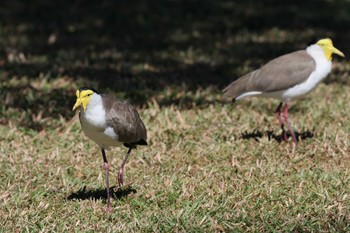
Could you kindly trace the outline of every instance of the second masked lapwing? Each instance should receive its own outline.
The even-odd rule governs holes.
[[[120,188],[123,184],[123,173],[124,167],[131,150],[136,148],[137,145],[147,145],[147,131],[136,109],[126,101],[121,101],[110,95],[104,94],[100,94],[95,90],[91,88],[81,88],[75,92],[77,99],[72,111],[79,108],[79,118],[84,134],[99,145],[102,154],[106,176],[106,186],[107,192],[108,210],[112,210],[110,199],[109,182],[109,166],[106,155],[105,150],[111,147],[121,146],[123,145],[128,148],[128,150],[122,163],[118,175],[118,183]]]
[[[302,50],[287,54],[274,59],[270,61],[259,69],[253,71],[237,79],[227,86],[223,91],[224,98],[234,101],[250,96],[256,96],[276,98],[281,101],[276,110],[279,123],[283,131],[283,136],[286,141],[288,139],[284,130],[281,114],[282,110],[286,124],[296,146],[297,144],[297,139],[288,119],[288,107],[291,100],[297,97],[303,96],[312,90],[330,73],[332,64],[332,55],[335,54],[344,57],[343,53],[333,46],[330,38],[322,39]]]

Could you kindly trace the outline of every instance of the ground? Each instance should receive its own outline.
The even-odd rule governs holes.
[[[278,104],[277,100],[250,98],[232,104],[222,103],[221,89],[232,80],[258,67],[276,56],[306,47],[311,38],[331,37],[336,47],[349,56],[349,3],[338,1],[320,1],[317,10],[313,9],[313,1],[286,3],[282,6],[273,1],[263,5],[253,1],[237,4],[224,1],[173,1],[160,3],[153,6],[143,1],[135,3],[104,1],[99,4],[86,6],[80,1],[60,3],[5,1],[0,8],[1,17],[0,32],[1,53],[0,64],[0,97],[3,103],[0,107],[0,199],[2,203],[0,225],[1,232],[22,231],[34,232],[61,231],[218,232],[246,231],[255,232],[345,232],[350,230],[350,163],[349,132],[350,66],[347,59],[334,58],[332,73],[314,91],[304,98],[293,102],[290,112],[290,119],[300,140],[298,147],[294,147],[290,137],[288,143],[281,141],[281,131],[274,111]],[[132,154],[126,166],[123,189],[117,189],[117,173],[126,149],[116,148],[106,152],[110,162],[110,182],[113,187],[113,213],[105,212],[106,202],[103,163],[99,148],[83,135],[76,113],[72,112],[75,99],[75,90],[82,86],[89,86],[129,101],[136,106],[147,128],[149,146],[140,146]]]

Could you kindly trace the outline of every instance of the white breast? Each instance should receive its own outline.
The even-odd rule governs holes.
[[[320,46],[316,45],[312,45],[307,48],[307,53],[314,59],[316,63],[316,67],[315,71],[311,73],[309,77],[306,81],[287,90],[282,93],[282,99],[285,101],[290,100],[295,97],[302,96],[306,94],[312,90],[330,73],[331,69],[332,62],[328,60],[327,59],[322,48]]]
[[[104,108],[101,96],[97,94],[93,94],[91,97],[89,102],[86,108],[86,112],[81,108],[80,114],[80,118],[83,131],[85,135],[95,142],[101,147],[106,149],[110,146],[120,146],[122,143],[118,141],[118,135],[114,131],[112,127],[107,127],[106,116],[106,112]]]

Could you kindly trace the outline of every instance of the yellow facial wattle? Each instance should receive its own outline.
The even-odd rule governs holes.
[[[83,90],[81,91],[77,90],[76,93],[77,98],[76,101],[75,105],[73,107],[73,111],[79,107],[82,106],[85,113],[86,109],[86,108],[89,102],[91,97],[94,92],[91,90]],[[80,109],[79,110],[80,112]]]
[[[316,44],[320,46],[323,50],[328,60],[332,60],[332,55],[335,54],[336,54],[342,57],[345,57],[343,53],[339,50],[333,46],[332,40],[328,38],[324,39],[322,39],[317,42]]]

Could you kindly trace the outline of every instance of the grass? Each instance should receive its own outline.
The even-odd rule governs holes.
[[[336,38],[335,45],[348,56],[350,52],[345,43],[349,38],[349,33],[342,31],[348,24],[347,15],[340,13],[349,6],[342,2],[323,3],[314,14],[327,10],[341,12],[335,15],[336,27],[333,31],[321,26],[308,14],[301,12],[297,17],[307,20],[305,28],[296,21],[275,20],[279,14],[294,14],[293,4],[279,10],[277,16],[273,14],[275,6],[267,4],[260,13],[253,10],[249,1],[245,4],[216,3],[205,0],[197,11],[196,4],[181,2],[169,8],[163,3],[154,8],[156,13],[145,21],[149,6],[142,1],[132,6],[125,2],[116,18],[109,18],[113,11],[108,0],[102,7],[105,12],[89,13],[94,6],[81,11],[79,17],[74,15],[80,4],[70,6],[66,17],[60,17],[59,24],[47,17],[51,14],[60,14],[53,5],[41,3],[37,9],[31,7],[27,15],[20,14],[25,7],[14,0],[0,11],[9,17],[0,26],[1,54],[5,55],[0,60],[0,97],[4,103],[0,107],[0,217],[0,231],[5,232],[98,231],[119,232],[342,232],[350,231],[350,159],[349,134],[350,130],[348,101],[350,97],[349,65],[347,60],[335,59],[333,73],[303,100],[294,101],[290,113],[290,119],[300,138],[299,146],[294,149],[291,137],[289,143],[281,142],[281,134],[274,111],[278,104],[276,100],[251,98],[232,104],[222,104],[220,89],[234,78],[257,67],[273,57],[305,46],[309,37],[326,34]],[[110,182],[113,187],[113,213],[107,213],[102,156],[97,146],[83,135],[77,116],[71,111],[75,98],[75,88],[88,85],[128,100],[137,106],[148,130],[149,146],[134,150],[126,166],[123,189],[117,189],[117,173],[126,149],[118,147],[106,153],[111,165]],[[57,36],[57,42],[52,45],[46,44],[49,35]],[[120,20],[123,14],[134,16],[123,25]],[[185,15],[184,19],[175,17],[179,10]],[[93,33],[113,32],[102,37]],[[165,25],[154,26],[162,19]],[[254,19],[263,19],[260,26]],[[12,23],[22,20],[20,26]]]
[[[138,148],[126,165],[126,184],[121,191],[114,187],[113,213],[109,214],[104,211],[106,205],[102,159],[97,146],[83,136],[77,117],[59,123],[57,128],[48,127],[38,132],[17,126],[11,120],[1,127],[1,191],[0,198],[3,203],[1,225],[4,232],[16,229],[20,231],[69,231],[73,229],[84,231],[104,230],[123,231],[280,231],[347,231],[349,227],[350,206],[349,149],[349,110],[345,108],[349,95],[348,86],[322,84],[308,99],[295,104],[299,111],[292,111],[293,125],[302,132],[311,131],[314,136],[301,141],[298,148],[294,149],[292,143],[279,142],[272,138],[268,139],[268,130],[278,135],[277,121],[272,113],[274,101],[253,99],[233,105],[210,104],[204,108],[194,106],[189,109],[180,109],[174,105],[161,108],[154,102],[150,102],[140,113],[148,128],[150,146]],[[117,172],[125,149],[115,149],[107,153],[111,164],[111,184],[116,185]],[[202,98],[212,98],[203,91]]]

